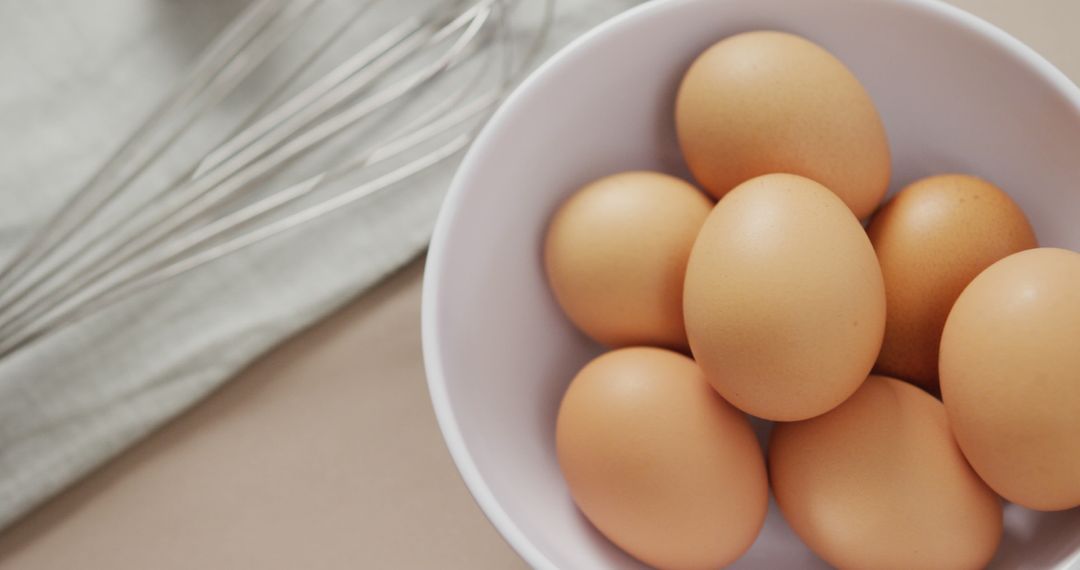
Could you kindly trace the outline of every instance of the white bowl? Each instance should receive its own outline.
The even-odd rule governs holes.
[[[571,327],[546,287],[541,261],[541,243],[547,221],[558,204],[582,184],[606,174],[629,169],[653,169],[686,175],[673,133],[673,97],[680,77],[696,54],[723,37],[751,29],[777,29],[798,33],[826,47],[850,67],[868,89],[885,121],[893,152],[893,189],[925,175],[953,171],[976,173],[1004,187],[1026,210],[1043,244],[1080,250],[1080,89],[1036,53],[1002,31],[958,9],[928,0],[670,0],[641,5],[603,24],[565,48],[524,82],[497,112],[469,152],[453,182],[436,228],[428,260],[423,297],[423,342],[431,396],[445,439],[469,489],[498,530],[531,565],[541,568],[635,568],[639,565],[602,538],[575,509],[558,469],[554,451],[554,419],[563,390],[578,368],[601,350]],[[1010,505],[1006,511],[1007,533],[995,564],[999,567],[1049,568],[1080,564],[1080,509],[1042,515]],[[737,566],[749,568],[826,567],[796,539],[774,507],[759,540]]]

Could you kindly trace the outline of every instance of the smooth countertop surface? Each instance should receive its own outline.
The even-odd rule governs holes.
[[[336,315],[270,352],[212,397],[0,535],[0,570],[249,568],[274,569],[416,568],[507,569],[525,567],[486,520],[464,487],[442,442],[428,398],[420,352],[419,313],[422,261],[418,261]],[[1075,81],[1080,81],[1080,38],[1074,27],[1080,20],[1080,2],[1073,0],[953,0],[955,4],[987,19],[1034,47]]]

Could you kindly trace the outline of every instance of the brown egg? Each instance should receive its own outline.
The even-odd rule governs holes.
[[[876,370],[910,381],[935,393],[938,389],[937,366],[941,333],[950,309],[965,286],[986,267],[1007,255],[1037,246],[1035,235],[1023,212],[1004,192],[988,182],[972,176],[949,174],[922,179],[903,189],[876,214],[869,226],[868,233],[877,253],[886,287],[887,315],[884,341]]]
[[[942,397],[956,438],[974,469],[992,488],[1008,500],[1036,510],[1058,510],[1080,506],[1080,254],[1062,249],[1040,248],[1014,254],[995,263],[977,276],[958,298],[946,322],[941,342],[940,371]]]
[[[984,567],[993,556],[1002,534],[1002,510],[1000,501],[969,467],[950,433],[942,403],[910,384],[880,376],[870,376],[853,396],[831,412],[806,421],[775,425],[769,447],[770,478],[778,504],[793,529],[814,552],[835,567],[855,569],[974,569]]]
[[[885,299],[881,273],[870,242],[858,221],[834,194],[814,181],[787,173],[757,177],[739,186],[718,203],[701,230],[688,262],[684,294],[684,313],[691,350],[712,385],[729,402],[746,412],[769,420],[788,421],[805,419],[828,411],[850,396],[867,376],[880,349],[885,320]]]
[[[583,514],[610,540],[641,561],[661,569],[716,569],[739,558],[753,543],[763,524],[767,508],[767,479],[761,450],[746,418],[717,395],[704,380],[701,371],[690,358],[664,349],[635,347],[608,352],[589,363],[575,377],[562,402],[557,421],[557,450],[559,462],[573,497]]]
[[[687,259],[697,233],[712,207],[712,202],[691,185],[675,177],[653,172],[627,172],[606,177],[589,184],[571,197],[556,213],[549,227],[545,247],[545,262],[548,279],[556,298],[572,322],[593,339],[612,347],[642,344],[657,345],[686,350],[686,338],[682,315],[682,289]]]
[[[845,65],[818,45],[795,35],[772,31],[759,31],[734,35],[710,47],[695,60],[683,78],[676,100],[676,125],[679,142],[688,165],[698,182],[718,199],[747,179],[773,172],[794,173],[814,179],[837,193],[859,218],[867,217],[877,206],[887,190],[890,174],[890,152],[883,124],[867,92]]]

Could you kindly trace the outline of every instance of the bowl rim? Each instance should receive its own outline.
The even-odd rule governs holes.
[[[706,0],[655,0],[628,9],[596,25],[561,48],[529,74],[511,93],[487,122],[467,152],[452,179],[437,218],[425,265],[421,301],[421,331],[422,351],[429,392],[438,425],[454,462],[469,491],[489,521],[525,562],[534,568],[553,569],[558,568],[521,530],[505,511],[490,489],[466,445],[450,402],[444,371],[439,336],[439,290],[446,265],[446,243],[452,220],[462,208],[462,196],[467,190],[467,182],[482,166],[483,158],[504,117],[514,114],[527,98],[523,95],[539,85],[574,52],[597,41],[600,37],[625,24],[689,4],[704,4]],[[1080,87],[1034,49],[995,25],[965,10],[939,0],[883,0],[889,3],[923,11],[990,40],[1021,60],[1076,107],[1080,113]],[[1080,562],[1080,549],[1063,561],[1064,569]]]

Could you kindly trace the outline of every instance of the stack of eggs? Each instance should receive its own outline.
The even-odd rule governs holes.
[[[991,560],[1002,535],[1001,497],[1033,509],[1056,510],[1080,506],[1080,253],[1040,247],[1024,214],[1002,189],[972,175],[946,174],[915,181],[879,208],[891,179],[888,140],[872,100],[853,74],[826,50],[796,35],[763,31],[730,36],[698,56],[681,81],[674,112],[677,132],[686,162],[703,192],[686,181],[656,172],[624,172],[595,181],[574,194],[556,213],[547,232],[544,257],[551,290],[569,318],[587,335],[613,349],[587,364],[570,383],[558,413],[556,440],[560,466],[579,510],[610,540],[648,565],[676,569],[715,568],[735,561],[752,545],[765,520],[770,485],[783,515],[803,541],[829,564],[844,568],[977,568]],[[774,422],[766,461],[745,414]]]

